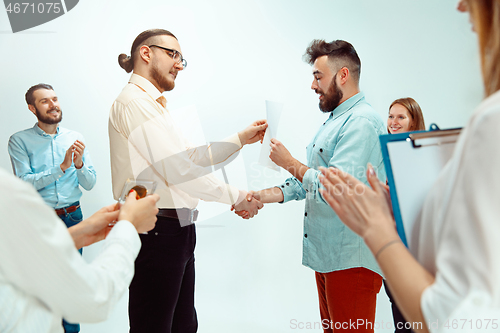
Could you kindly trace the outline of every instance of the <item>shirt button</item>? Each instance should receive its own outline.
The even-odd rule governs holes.
[[[282,188],[284,188],[284,185],[281,185]]]
[[[158,234],[158,232],[155,232],[156,237]]]
[[[306,234],[303,236],[306,238],[309,236]]]
[[[286,184],[288,187],[290,185],[288,181]]]
[[[305,216],[307,217],[307,212],[305,212]]]
[[[323,149],[321,147],[319,151],[322,152],[323,152]]]
[[[315,147],[315,144],[313,144],[313,147]]]

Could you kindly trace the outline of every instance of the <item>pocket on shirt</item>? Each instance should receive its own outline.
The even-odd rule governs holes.
[[[326,166],[328,166],[329,162],[331,159],[333,155],[334,149],[330,149],[322,147],[317,147],[316,155],[317,154],[319,159],[318,161],[319,165]]]

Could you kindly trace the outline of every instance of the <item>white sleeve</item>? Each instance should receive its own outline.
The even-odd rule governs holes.
[[[485,327],[478,329],[467,324],[469,320],[474,321],[481,319],[485,324],[487,319],[497,319],[496,332],[500,324],[500,266],[498,258],[500,251],[500,206],[499,202],[500,180],[500,156],[499,152],[500,132],[498,128],[500,121],[500,108],[496,107],[474,116],[467,129],[463,149],[453,162],[458,163],[456,175],[448,185],[451,189],[448,203],[436,215],[437,220],[443,218],[443,224],[436,242],[436,265],[437,269],[435,283],[424,291],[421,301],[421,308],[432,332],[453,331],[453,326],[445,327],[447,321],[451,325],[453,320],[460,320],[460,330],[465,320],[464,331],[484,331]],[[439,327],[432,327],[435,322],[439,322]],[[495,326],[490,323],[489,330]],[[496,314],[496,317],[487,317]]]
[[[140,249],[140,240],[133,225],[127,221],[119,221],[109,234],[103,246],[102,253],[91,263],[86,263],[76,250],[74,242],[65,226],[52,209],[47,206],[32,186],[0,170],[2,190],[6,195],[0,200],[0,210],[3,216],[0,222],[0,267],[7,281],[19,289],[43,302],[54,314],[63,316],[71,322],[90,322],[104,320],[108,316],[114,305],[126,290],[133,276],[135,259]]]
[[[127,125],[122,127],[132,129],[128,132],[123,130],[122,131],[128,139],[129,156],[134,178],[140,179],[143,172],[149,173],[151,168],[167,182],[169,186],[174,186],[193,197],[208,201],[216,201],[232,205],[237,200],[239,193],[237,189],[214,176],[212,165],[223,162],[242,147],[237,135],[230,137],[227,141],[203,147],[189,149],[185,144],[185,140],[174,122],[168,114],[153,116],[153,112],[147,112],[148,106],[145,100],[134,100],[127,105],[126,112],[122,117]]]

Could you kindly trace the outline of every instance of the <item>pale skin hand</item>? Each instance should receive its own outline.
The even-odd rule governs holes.
[[[238,202],[235,204],[231,206],[231,211],[235,210],[240,211],[244,211],[248,214],[247,215],[246,219],[251,218],[258,214],[258,210],[262,208],[263,204],[258,200],[254,199],[255,200],[246,200],[247,196],[247,193],[243,191],[240,191],[240,194],[238,198]]]
[[[133,224],[139,233],[146,232],[152,230],[155,226],[157,218],[156,216],[159,210],[155,205],[160,198],[158,194],[149,195],[144,198],[137,200],[135,191],[131,191],[127,197],[125,203],[120,208],[118,220],[128,220]]]
[[[271,147],[269,156],[272,161],[292,174],[296,178],[301,182],[305,173],[309,168],[295,159],[281,142],[274,138],[271,140],[270,147]]]
[[[113,222],[117,220],[128,220],[135,226],[138,232],[143,232],[148,231],[154,228],[158,211],[156,207],[156,202],[160,199],[157,194],[138,200],[135,195],[128,195],[126,202],[121,206],[120,210],[116,210],[116,205],[114,204],[104,207],[99,210],[90,217],[84,220],[76,225],[69,228],[68,230],[74,241],[77,249],[93,244],[106,238],[113,226]]]
[[[268,125],[266,120],[259,120],[254,122],[249,126],[243,130],[238,133],[239,138],[242,145],[252,144],[258,141],[262,142]]]
[[[83,166],[83,160],[82,160],[85,147],[84,143],[78,140],[77,140],[72,144],[74,145],[70,146],[66,152],[65,157],[63,163],[61,163],[60,167],[63,172],[65,172],[71,165],[73,161],[74,164],[76,169],[81,169]]]
[[[114,211],[115,206],[114,204],[102,208],[88,218],[77,224],[69,228],[68,230],[73,239],[77,249],[87,246],[102,240],[107,236],[111,229],[109,224],[117,219],[120,211]]]
[[[73,145],[73,162],[75,166],[76,169],[81,169],[83,166],[83,160],[82,160],[85,147],[84,143],[78,140],[76,140]]]
[[[259,191],[249,191],[246,197],[246,201],[258,200],[264,204],[267,203],[282,202],[284,199],[283,193],[281,189],[277,187],[273,187]],[[248,211],[235,209],[234,205],[231,209],[231,211],[235,210],[235,213],[239,216],[245,219],[249,219],[249,215]]]
[[[326,190],[320,189],[320,193],[341,219],[349,228],[362,237],[374,255],[377,255],[377,261],[385,276],[387,282],[395,300],[407,321],[415,323],[422,322],[422,329],[416,332],[428,332],[426,324],[420,306],[420,301],[424,290],[434,283],[435,278],[422,266],[415,259],[399,239],[388,199],[387,189],[377,178],[372,166],[368,164],[367,178],[371,186],[371,189],[352,176],[333,168],[328,169],[320,168],[324,176],[320,176],[320,180]],[[385,245],[394,240],[398,241],[384,248]]]
[[[71,166],[72,162],[73,149],[73,145],[71,146],[70,146],[66,152],[64,160],[61,164],[60,167],[63,172],[64,172]]]

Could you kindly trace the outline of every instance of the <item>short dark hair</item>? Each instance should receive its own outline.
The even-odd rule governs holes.
[[[347,67],[356,82],[359,82],[361,67],[361,63],[358,55],[354,47],[348,42],[341,40],[335,40],[329,43],[324,40],[313,40],[307,49],[303,59],[310,64],[313,65],[316,59],[326,55],[331,62],[338,61],[342,67]]]
[[[25,99],[28,105],[35,105],[35,99],[33,95],[36,90],[43,89],[50,90],[54,90],[52,86],[48,84],[40,83],[29,88],[25,95]]]
[[[170,36],[177,39],[170,31],[162,29],[151,29],[144,31],[137,36],[132,45],[130,52],[131,56],[127,56],[127,55],[123,53],[119,55],[118,60],[120,66],[129,74],[134,68],[134,64],[137,57],[138,51],[141,46],[146,44],[144,43],[151,38],[158,36],[165,35]]]

